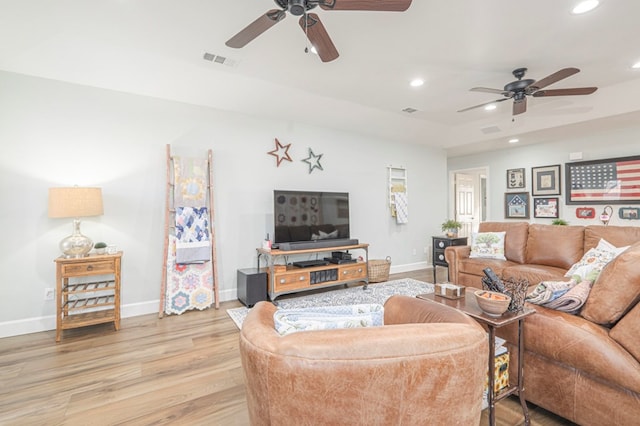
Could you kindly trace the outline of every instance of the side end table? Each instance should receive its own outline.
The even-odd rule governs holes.
[[[113,322],[116,332],[120,327],[120,303],[121,263],[122,251],[114,254],[92,255],[81,258],[68,258],[60,257],[54,260],[56,267],[56,342],[59,342],[64,329],[69,329],[104,323]]]
[[[464,296],[458,299],[451,299],[436,295],[434,293],[417,295],[418,298],[431,302],[444,304],[462,311],[480,323],[487,326],[489,342],[488,375],[488,393],[489,425],[495,426],[495,403],[513,394],[518,394],[524,417],[525,425],[530,425],[529,413],[525,398],[523,367],[524,367],[524,320],[530,315],[536,313],[535,309],[526,307],[518,312],[507,312],[499,317],[490,316],[480,309],[473,294],[476,288],[466,287]],[[508,386],[495,394],[494,386],[495,378],[493,372],[495,368],[495,329],[515,322],[518,322],[518,370],[517,384]]]
[[[448,267],[448,264],[445,259],[444,252],[446,247],[453,246],[462,246],[467,245],[468,237],[450,238],[442,236],[432,236],[432,261],[433,269],[434,283],[436,283],[436,266]]]

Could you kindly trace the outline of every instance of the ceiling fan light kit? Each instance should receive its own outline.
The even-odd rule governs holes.
[[[474,87],[469,90],[474,91],[502,95],[503,98],[459,110],[457,112],[462,112],[481,107],[487,108],[495,103],[513,99],[512,115],[518,115],[527,111],[527,96],[540,97],[586,95],[594,93],[598,87],[569,88],[563,89],[540,90],[550,85],[578,73],[580,70],[576,68],[565,68],[553,73],[542,79],[537,81],[532,79],[523,79],[527,71],[527,68],[517,68],[511,73],[518,79],[505,85],[502,90],[482,87]]]
[[[318,55],[323,62],[329,62],[338,58],[339,54],[318,15],[309,11],[319,6],[322,10],[331,11],[347,10],[358,11],[396,11],[401,12],[407,10],[413,0],[273,0],[281,8],[269,10],[239,32],[226,42],[227,46],[233,48],[242,48],[280,21],[285,18],[287,13],[300,17],[299,23],[309,41],[317,51]]]

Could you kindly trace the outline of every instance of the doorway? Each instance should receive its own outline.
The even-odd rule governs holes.
[[[450,173],[449,185],[451,194],[450,201],[449,210],[454,218],[462,224],[462,228],[458,234],[462,237],[470,237],[473,232],[477,232],[480,222],[486,221],[487,215],[487,191],[488,167],[481,167],[481,168],[452,171]]]

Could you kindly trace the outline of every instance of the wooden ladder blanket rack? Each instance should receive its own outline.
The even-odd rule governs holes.
[[[162,277],[159,312],[159,318],[163,317],[165,313],[179,313],[194,308],[203,309],[214,304],[215,308],[219,309],[219,296],[217,268],[217,259],[215,239],[213,165],[213,152],[209,149],[206,164],[206,184],[207,188],[205,206],[207,210],[205,217],[208,222],[208,229],[210,245],[210,261],[191,264],[177,264],[175,252],[176,230],[176,218],[177,208],[175,203],[176,199],[176,163],[177,157],[171,156],[171,147],[167,143],[166,150],[166,169],[167,179],[166,184],[164,246],[163,254]],[[177,294],[175,300],[167,300],[167,291],[173,268],[177,273],[188,271],[189,267],[193,269],[194,274],[200,273],[204,275],[203,281],[209,281],[209,272],[212,282],[211,295],[208,288],[197,290],[201,293],[190,296],[197,299],[197,304],[192,307],[187,294]],[[167,311],[167,302],[171,303],[171,309]]]

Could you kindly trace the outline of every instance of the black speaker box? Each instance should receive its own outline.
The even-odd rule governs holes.
[[[266,270],[259,270],[255,268],[250,268],[246,269],[239,269],[237,272],[237,297],[246,307],[251,307],[258,302],[267,300],[267,274]]]

